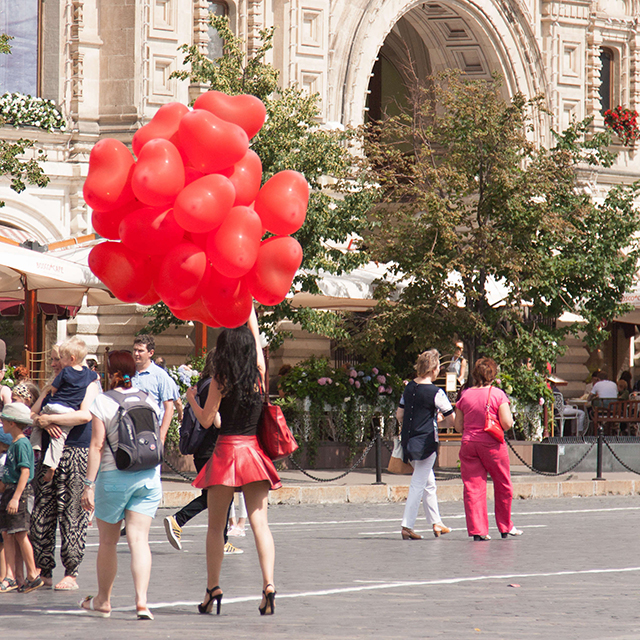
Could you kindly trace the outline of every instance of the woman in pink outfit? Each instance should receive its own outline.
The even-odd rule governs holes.
[[[468,534],[476,541],[490,540],[488,533],[488,518],[486,494],[487,474],[491,476],[494,486],[496,524],[503,538],[522,535],[522,531],[516,529],[511,520],[512,490],[508,449],[505,442],[500,443],[491,434],[484,431],[486,411],[498,419],[503,430],[512,428],[513,421],[508,398],[502,390],[491,386],[497,374],[497,364],[490,358],[481,358],[476,362],[472,375],[474,385],[463,391],[456,405],[455,430],[463,434],[460,452],[461,474],[464,487],[464,503]]]

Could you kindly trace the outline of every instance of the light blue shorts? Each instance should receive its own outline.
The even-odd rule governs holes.
[[[162,490],[160,476],[157,469],[132,472],[116,470],[100,472],[97,477],[95,491],[95,516],[101,520],[113,524],[123,520],[126,510],[137,512],[154,518],[162,496]]]

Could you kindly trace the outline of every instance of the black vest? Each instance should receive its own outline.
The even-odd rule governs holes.
[[[404,461],[425,459],[438,450],[437,408],[434,401],[436,394],[441,390],[433,384],[418,384],[414,381],[410,381],[405,388],[403,396],[404,402],[404,414],[402,430],[402,443],[404,454]]]

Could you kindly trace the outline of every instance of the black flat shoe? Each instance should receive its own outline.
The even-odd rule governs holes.
[[[263,591],[264,601],[264,606],[259,607],[259,611],[261,615],[273,615],[275,612],[275,600],[276,590],[268,592],[267,593],[266,588],[274,586],[272,584],[268,584]]]
[[[223,595],[220,586],[216,586],[211,589],[206,588],[207,597],[206,602],[198,605],[198,610],[200,614],[207,614],[212,612],[213,606],[213,602],[216,601],[217,605],[216,615],[220,615],[221,606],[221,602]],[[214,595],[214,591],[220,591],[220,593]]]

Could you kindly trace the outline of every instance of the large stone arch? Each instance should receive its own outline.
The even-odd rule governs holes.
[[[490,77],[492,71],[499,71],[505,78],[505,98],[519,91],[529,98],[541,94],[548,98],[550,93],[540,51],[531,28],[531,21],[521,4],[499,0],[432,0],[428,2],[417,0],[371,0],[363,10],[353,30],[341,29],[332,49],[341,54],[336,56],[333,66],[336,74],[333,119],[346,124],[356,125],[363,122],[370,74],[379,53],[384,44],[395,39],[407,43],[416,54],[418,61],[426,56],[430,66],[429,72],[437,72],[449,68],[462,68],[469,77]],[[547,142],[548,128],[544,122],[537,122],[535,135],[538,142]]]

